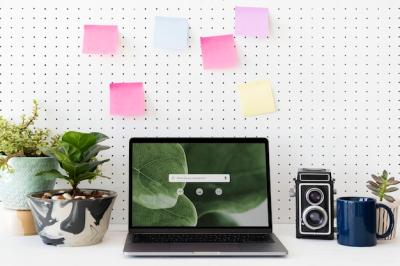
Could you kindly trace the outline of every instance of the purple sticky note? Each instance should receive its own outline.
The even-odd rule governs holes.
[[[125,116],[140,115],[144,114],[145,110],[145,104],[144,95],[143,84],[139,82],[135,83],[110,83],[110,114],[113,115]]]
[[[233,35],[221,35],[217,36],[202,37],[200,38],[202,55],[203,65],[203,69],[222,69],[235,67],[238,63],[237,54],[234,41]]]
[[[252,36],[265,37],[269,35],[269,15],[268,8],[248,7],[235,7],[235,35],[242,36]]]
[[[90,54],[112,54],[116,53],[118,45],[119,39],[118,29],[116,25],[84,25],[83,51],[83,53]]]

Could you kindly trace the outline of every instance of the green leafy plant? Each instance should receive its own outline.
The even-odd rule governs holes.
[[[6,170],[12,171],[11,167],[9,167],[8,162],[12,157],[36,157],[45,156],[42,151],[45,148],[53,147],[58,141],[58,136],[50,137],[50,131],[47,129],[34,128],[34,124],[39,116],[38,100],[34,100],[32,113],[30,116],[22,115],[20,123],[15,123],[6,119],[2,116],[0,116],[0,154],[4,156],[0,156],[0,170]]]
[[[79,191],[78,186],[80,182],[87,180],[90,182],[98,176],[103,176],[98,166],[110,160],[109,159],[99,160],[96,158],[99,152],[110,148],[108,146],[100,145],[99,143],[109,138],[105,135],[100,133],[88,133],[69,131],[64,134],[56,147],[49,148],[46,153],[58,160],[61,166],[65,171],[66,175],[56,170],[47,171],[37,174],[40,176],[51,176],[66,180],[72,187],[72,196],[77,195]]]
[[[400,184],[400,182],[393,177],[388,178],[388,173],[385,169],[382,174],[383,175],[371,175],[373,179],[373,180],[368,181],[367,187],[371,190],[372,194],[378,196],[380,201],[383,201],[383,199],[387,200],[389,202],[394,202],[395,198],[387,194],[398,190],[398,188],[393,186]]]

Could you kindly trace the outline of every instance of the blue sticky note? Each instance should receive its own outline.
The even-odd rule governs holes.
[[[186,49],[188,46],[188,24],[187,19],[183,18],[175,17],[163,17],[157,16],[155,19],[154,42],[154,47],[161,49],[177,50],[177,51]]]

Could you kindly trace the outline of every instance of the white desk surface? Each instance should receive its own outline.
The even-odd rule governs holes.
[[[94,246],[72,248],[48,246],[43,244],[38,236],[21,237],[0,235],[0,265],[5,266],[23,265],[30,266],[61,266],[66,265],[70,266],[125,265],[155,266],[168,265],[180,266],[213,265],[227,265],[231,266],[240,265],[250,266],[257,265],[294,265],[298,266],[303,265],[311,266],[316,265],[320,266],[333,265],[339,266],[356,265],[400,265],[400,239],[389,241],[379,241],[378,245],[374,247],[359,248],[342,246],[337,244],[336,240],[325,241],[321,240],[300,240],[295,238],[295,228],[293,224],[279,224],[275,226],[274,231],[290,252],[286,258],[145,258],[125,257],[122,252],[126,234],[126,225],[111,225],[102,243]]]

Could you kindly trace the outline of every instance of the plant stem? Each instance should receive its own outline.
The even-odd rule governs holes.
[[[79,191],[78,187],[77,189],[77,184],[72,184],[72,197],[75,197],[76,195]]]
[[[31,117],[30,116],[26,122],[24,118],[20,126],[20,132],[21,132],[27,129],[38,117],[38,103],[35,99]]]
[[[379,192],[380,196],[380,201],[383,201],[384,194],[386,193],[387,185],[387,181],[386,179],[383,183],[381,188],[380,189],[380,194]]]

